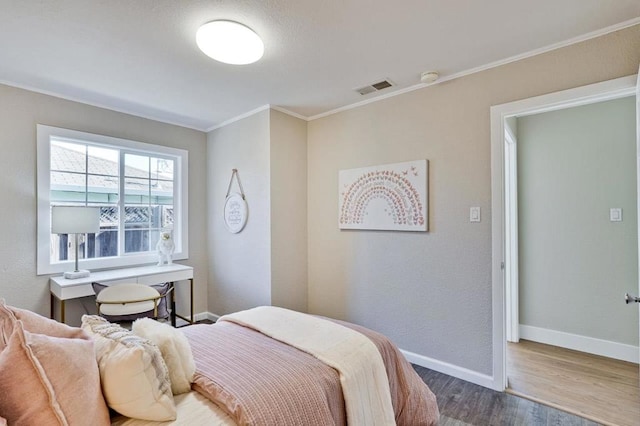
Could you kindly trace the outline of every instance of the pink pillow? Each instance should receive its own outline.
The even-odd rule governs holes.
[[[92,341],[83,333],[79,335],[76,329],[61,325],[57,326],[45,318],[19,310],[17,314],[26,319],[32,330],[46,330],[55,334],[66,334],[77,335],[81,338],[70,338],[58,336],[50,336],[36,332],[27,331],[25,322],[17,319],[13,308],[9,308],[0,300],[0,378],[0,396],[0,412],[9,424],[77,424],[110,425],[109,414],[101,390],[99,374]]]
[[[30,311],[14,307],[4,305],[6,309],[10,310],[17,319],[22,321],[25,330],[35,333],[43,334],[48,336],[68,338],[79,338],[87,340],[91,338],[80,328],[71,327],[51,319],[46,318],[40,315]]]
[[[31,352],[24,332],[19,322],[13,329],[5,348],[0,354],[0,375],[3,379],[0,383],[0,393],[4,396],[0,401],[0,411],[13,424],[64,424],[65,417],[59,404],[50,402],[55,400],[54,390],[41,365]]]

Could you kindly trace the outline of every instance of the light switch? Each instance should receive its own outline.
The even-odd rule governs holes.
[[[471,207],[470,210],[470,222],[479,222],[481,221],[480,208],[481,207]]]
[[[622,209],[620,208],[610,208],[610,221],[613,222],[621,222],[622,220]]]

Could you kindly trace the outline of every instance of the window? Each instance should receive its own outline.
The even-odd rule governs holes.
[[[149,263],[157,260],[155,248],[162,230],[172,230],[176,248],[173,259],[187,259],[187,171],[188,153],[182,150],[47,126],[38,125],[38,275],[67,271],[75,261],[74,235],[51,235],[51,207],[61,205],[95,206],[100,208],[100,232],[92,234],[81,235],[79,239],[78,256],[83,268],[96,269]]]

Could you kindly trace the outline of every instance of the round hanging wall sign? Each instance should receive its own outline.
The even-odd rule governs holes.
[[[248,207],[246,202],[240,193],[231,193],[226,198],[224,209],[224,221],[228,230],[233,233],[239,233],[244,227],[246,225],[248,213]]]

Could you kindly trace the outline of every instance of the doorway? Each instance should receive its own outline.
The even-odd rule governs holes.
[[[597,347],[607,340],[601,335],[591,339],[580,339],[580,327],[596,332],[599,327],[603,329],[615,327],[611,325],[603,326],[597,319],[589,324],[590,318],[578,319],[566,316],[578,306],[587,304],[614,303],[605,301],[602,295],[597,296],[591,301],[582,294],[580,277],[569,276],[561,277],[563,264],[572,261],[585,262],[576,249],[569,249],[560,256],[544,257],[554,250],[546,249],[544,244],[558,244],[543,239],[536,252],[539,258],[529,259],[523,271],[518,263],[519,231],[524,225],[527,242],[539,226],[537,234],[553,235],[554,233],[571,234],[572,216],[577,222],[580,211],[574,212],[565,224],[554,230],[567,214],[568,207],[562,205],[564,195],[558,193],[559,199],[549,195],[555,188],[554,176],[548,177],[551,181],[541,192],[550,199],[548,207],[534,197],[524,202],[525,220],[521,223],[523,215],[518,213],[518,193],[516,161],[523,145],[518,148],[518,120],[522,121],[529,129],[547,113],[560,115],[568,108],[580,107],[627,97],[626,105],[631,105],[629,97],[634,95],[636,87],[635,77],[624,78],[498,106],[492,108],[492,194],[493,259],[494,331],[494,377],[496,390],[509,389],[508,377],[507,360],[510,368],[527,360],[529,367],[539,369],[533,376],[539,377],[550,371],[550,376],[541,388],[555,389],[557,394],[571,393],[570,386],[572,379],[564,383],[557,381],[562,376],[567,376],[567,369],[552,374],[552,366],[565,365],[570,361],[581,360],[580,353],[571,351],[576,349],[583,350],[585,341],[593,345],[586,350],[600,355],[613,356],[608,351],[620,349],[619,345]],[[526,152],[527,158],[539,155],[562,173],[563,160],[560,155],[553,154],[553,144],[547,152],[538,153]],[[584,359],[576,374],[582,377],[588,376],[591,381],[597,380],[592,377],[598,355],[593,359]],[[573,280],[577,287],[566,289],[567,294],[554,297],[548,294],[558,282],[564,283]],[[546,216],[546,222],[537,220],[532,228],[530,213],[541,208],[556,212]],[[523,278],[523,285],[533,283],[532,276],[536,276],[539,284],[550,286],[536,291],[518,284],[519,278]],[[565,311],[559,319],[570,323],[553,326],[553,321],[558,311],[551,308],[558,302]],[[628,352],[623,355],[638,363],[637,338],[634,346],[627,345]],[[622,298],[624,290],[616,298],[614,310],[623,311],[625,307]],[[581,233],[573,229],[574,235],[590,237],[597,232],[589,227]],[[611,205],[606,208],[605,223],[615,213],[618,206]],[[629,290],[637,289],[637,265],[634,277]],[[573,153],[578,157],[589,149],[581,146],[586,150],[566,153],[570,160]],[[532,308],[545,307],[536,319]],[[522,375],[512,380],[513,384],[517,381],[522,389]],[[544,401],[548,396],[540,395],[539,399],[554,406],[553,401]],[[580,410],[569,407],[560,407],[584,415]],[[538,177],[534,186],[539,187],[544,178]],[[634,312],[637,326],[637,310],[632,308],[625,313]],[[637,364],[630,364],[635,372],[637,385]],[[557,346],[569,347],[561,352],[556,351]],[[633,231],[633,237],[637,248],[637,231]],[[522,341],[523,337],[543,344]],[[565,327],[565,332],[548,332]],[[636,156],[633,148],[631,167]],[[531,252],[530,244],[525,246],[525,251]],[[521,317],[525,317],[524,326],[520,322]],[[577,327],[578,331],[571,332],[571,327]],[[636,170],[630,180],[634,183]],[[522,287],[526,292],[519,297]],[[537,358],[530,358],[530,354],[536,354]],[[585,260],[589,265],[595,260]],[[513,348],[523,349],[514,353]],[[551,362],[545,367],[544,360]],[[594,208],[585,208],[593,213]],[[537,395],[526,395],[535,399]],[[604,257],[602,253],[595,258]],[[573,176],[577,181],[582,178]],[[611,340],[620,340],[619,336]],[[613,225],[607,222],[604,226]],[[532,175],[528,175],[529,183]],[[521,341],[526,344],[514,343]]]

